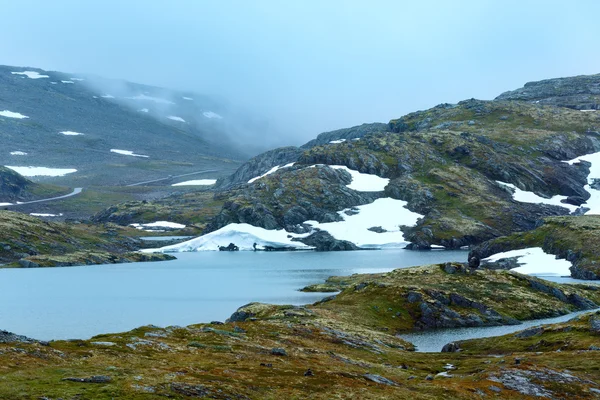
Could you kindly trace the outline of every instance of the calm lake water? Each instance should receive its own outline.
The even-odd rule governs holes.
[[[302,304],[311,303],[329,295],[297,292],[303,286],[324,281],[328,276],[361,273],[385,272],[398,268],[451,261],[466,261],[468,251],[432,251],[384,250],[386,251],[320,252],[220,252],[178,253],[175,261],[41,269],[0,269],[0,328],[42,340],[77,338],[86,338],[102,333],[126,331],[142,325],[152,324],[160,326],[183,325],[227,319],[238,307],[253,301],[280,304]]]

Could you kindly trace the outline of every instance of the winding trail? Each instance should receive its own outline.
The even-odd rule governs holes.
[[[212,170],[206,170],[189,173],[178,175],[173,176],[169,176],[165,178],[163,178],[147,181],[134,183],[132,184],[124,185],[127,187],[144,185],[145,184],[157,182],[162,181],[169,180],[182,177],[198,174],[210,172],[216,172],[219,170],[214,169]]]
[[[74,190],[70,193],[65,195],[49,198],[24,202],[18,202],[13,204],[7,205],[2,206],[4,207],[8,207],[24,205],[36,203],[46,202],[63,199],[71,197],[80,194],[83,190],[83,188],[79,187],[81,188],[74,188]]]

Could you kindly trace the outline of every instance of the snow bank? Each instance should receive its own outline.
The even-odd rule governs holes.
[[[166,104],[176,104],[173,102],[165,99],[144,95],[146,94],[142,94],[135,96],[131,97],[127,97],[127,99],[136,100],[153,101],[151,102]]]
[[[588,184],[584,188],[591,196],[583,206],[591,209],[585,215],[596,215],[600,214],[600,190],[594,189],[590,185],[594,183],[594,180],[600,180],[600,152],[598,152],[576,158],[567,162],[572,165],[581,161],[587,161],[591,163],[590,172],[588,176]]]
[[[382,178],[376,175],[371,174],[367,174],[361,173],[355,170],[352,170],[345,166],[333,165],[329,166],[334,169],[342,169],[348,172],[352,176],[352,180],[351,184],[347,185],[348,188],[358,191],[364,191],[368,192],[375,191],[383,191],[389,182],[389,178]]]
[[[503,185],[512,189],[513,191],[513,199],[519,202],[531,203],[538,204],[544,204],[558,206],[566,208],[573,212],[580,207],[570,204],[560,202],[568,197],[564,196],[556,195],[549,199],[548,198],[544,198],[532,192],[524,191],[518,188],[514,184],[505,183],[500,181],[496,181],[498,184]]]
[[[42,75],[38,72],[34,71],[25,71],[21,72],[11,72],[11,74],[16,75],[23,75],[31,79],[38,79],[45,78],[49,78],[49,76],[47,75]]]
[[[405,207],[408,202],[387,198],[381,198],[372,203],[354,208],[359,214],[349,215],[345,213],[348,209],[338,212],[344,219],[344,221],[327,223],[319,223],[315,221],[305,221],[313,227],[326,231],[339,240],[347,240],[362,248],[403,247],[408,244],[398,226],[402,225],[413,226],[422,215],[412,212]],[[382,233],[367,230],[373,227],[380,227],[387,231]]]
[[[492,262],[508,258],[518,257],[518,263],[520,267],[512,269],[512,271],[530,275],[551,276],[570,276],[570,272],[571,262],[563,259],[557,259],[554,255],[543,252],[543,248],[535,247],[518,250],[514,250],[495,254],[482,260]]]
[[[172,120],[185,123],[186,122],[183,118],[176,116],[168,116],[167,118],[171,120]]]
[[[218,114],[211,111],[205,111],[204,113],[203,111],[203,116],[210,119],[222,119],[223,117]]]
[[[0,116],[3,117],[14,118],[18,119],[22,119],[29,118],[29,117],[22,114],[16,112],[12,112],[8,110],[2,110],[4,111],[0,111]]]
[[[178,252],[201,251],[215,251],[219,249],[219,246],[226,246],[232,243],[238,246],[240,250],[245,251],[252,250],[255,242],[257,245],[257,249],[263,249],[267,246],[278,248],[286,247],[309,250],[313,248],[298,242],[291,241],[289,236],[301,237],[307,235],[292,235],[284,230],[268,230],[243,223],[241,224],[230,224],[218,230],[191,240],[177,244],[156,249],[151,249],[141,250],[144,252]]]
[[[59,176],[63,176],[67,174],[76,172],[78,169],[67,169],[55,168],[26,166],[6,166],[6,168],[9,168],[26,177],[41,176],[49,176],[54,177]]]
[[[172,185],[173,186],[185,186],[212,185],[216,183],[216,179],[203,179],[199,180],[193,180],[182,182],[177,183]]]
[[[252,183],[259,179],[260,179],[277,171],[277,170],[293,166],[296,163],[291,163],[281,166],[275,166],[265,173],[257,177],[255,177],[249,180],[248,183]]]
[[[74,136],[83,135],[85,134],[77,132],[71,131],[62,131],[61,134],[68,136]]]
[[[155,230],[151,228],[163,228],[178,229],[182,229],[186,227],[186,225],[176,223],[167,221],[155,221],[157,222],[142,224],[138,224],[134,223],[129,225],[135,227],[136,229],[145,230],[150,230],[154,231]]]
[[[14,151],[9,153],[12,155],[16,155],[23,156],[28,154],[28,153],[21,151]]]
[[[144,155],[136,154],[131,151],[126,150],[114,149],[110,149],[110,153],[111,152],[123,155],[138,157],[142,157],[147,158],[150,156]]]

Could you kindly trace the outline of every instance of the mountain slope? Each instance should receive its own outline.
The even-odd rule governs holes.
[[[74,169],[78,171],[51,178],[36,177],[35,180],[50,180],[54,183],[82,186],[93,184],[125,184],[185,173],[214,169],[216,177],[228,173],[238,166],[238,161],[247,157],[235,143],[236,136],[244,129],[232,130],[232,126],[242,126],[245,120],[229,120],[226,108],[209,99],[191,94],[131,83],[29,68],[0,66],[0,141],[3,149],[0,153],[0,165],[45,167]]]

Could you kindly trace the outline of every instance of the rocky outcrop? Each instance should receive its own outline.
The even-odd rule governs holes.
[[[314,139],[301,146],[302,149],[309,149],[314,147],[328,144],[333,141],[352,141],[352,139],[359,139],[369,134],[375,133],[379,133],[388,131],[387,124],[381,123],[370,123],[343,129],[321,133]]]
[[[21,200],[26,189],[26,188],[33,183],[14,171],[0,165],[0,202],[12,202],[18,199]]]
[[[119,254],[104,252],[82,251],[75,252],[62,255],[38,255],[20,259],[18,263],[20,267],[25,268],[54,267],[62,267],[107,264],[114,264],[136,262],[167,261],[177,259],[174,256],[162,253],[139,253],[135,252]]]
[[[600,109],[600,74],[595,75],[587,75],[564,78],[551,79],[526,83],[523,88],[503,93],[495,99],[497,100],[513,100],[533,102],[537,104],[558,106],[581,110],[596,110]]]
[[[356,245],[351,242],[343,240],[339,240],[335,239],[332,235],[325,231],[316,231],[309,236],[305,238],[297,240],[309,246],[313,246],[316,251],[335,251],[356,250],[360,249]]]

